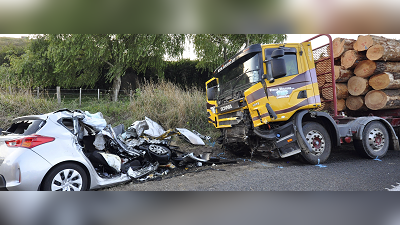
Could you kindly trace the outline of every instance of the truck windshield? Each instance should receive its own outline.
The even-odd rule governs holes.
[[[257,54],[242,63],[237,64],[227,68],[218,74],[220,88],[219,91],[219,98],[223,98],[232,93],[246,89],[254,83],[259,82],[261,78],[260,73],[260,67],[259,54]]]

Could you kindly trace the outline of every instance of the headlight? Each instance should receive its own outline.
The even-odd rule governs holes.
[[[214,115],[216,113],[215,106],[211,107],[210,109]]]

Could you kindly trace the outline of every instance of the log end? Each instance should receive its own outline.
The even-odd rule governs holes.
[[[335,38],[332,42],[333,52],[333,57],[336,58],[340,57],[342,54],[344,50],[344,46],[343,48],[344,42],[344,40],[345,39],[337,37],[339,38]]]
[[[372,76],[369,80],[369,84],[373,89],[377,90],[381,90],[387,88],[390,83],[389,76],[385,73],[381,73],[383,74],[377,74]]]
[[[368,92],[365,97],[365,104],[369,109],[374,110],[378,110],[383,108],[386,104],[387,100],[387,96],[383,91],[377,90],[373,90],[369,92]]]
[[[366,78],[372,75],[377,67],[375,62],[371,60],[362,60],[356,67],[355,66],[354,73],[356,76]]]
[[[355,76],[354,76],[350,78],[347,84],[348,90],[349,94],[355,96],[363,95],[368,89],[368,80],[364,78]]]
[[[357,40],[354,44],[354,49],[358,51],[364,51],[369,50],[367,49],[373,45],[373,41],[370,35],[360,35]]]
[[[368,50],[366,55],[369,60],[379,60],[384,54],[384,47],[381,45],[375,45],[371,47]]]
[[[357,54],[355,50],[349,50],[344,53],[341,58],[341,65],[346,69],[351,68],[354,64],[357,59]]]
[[[363,108],[363,106],[365,107],[364,101],[364,97],[362,96],[349,96],[346,100],[346,107],[350,110],[355,111],[359,110]]]

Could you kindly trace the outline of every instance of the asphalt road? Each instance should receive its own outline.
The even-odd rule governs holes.
[[[331,155],[327,162],[321,165],[311,165],[305,164],[294,158],[271,160],[262,157],[244,158],[236,158],[238,163],[234,164],[211,166],[195,167],[186,169],[176,169],[167,176],[157,180],[142,182],[134,182],[117,186],[103,190],[126,191],[387,191],[388,189],[397,190],[400,182],[400,151],[389,150],[387,155],[381,159],[375,160],[362,158],[358,156],[351,146],[347,147],[345,146],[333,150]],[[221,157],[226,156],[221,153]]]

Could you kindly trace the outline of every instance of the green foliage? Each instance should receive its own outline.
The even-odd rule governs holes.
[[[184,59],[185,60],[167,62],[164,72],[164,76],[166,80],[173,82],[171,83],[177,84],[187,89],[188,88],[195,87],[201,90],[205,90],[205,82],[211,78],[212,78],[212,71],[206,70],[201,70],[195,67],[199,62],[198,60],[194,60]]]
[[[282,34],[197,34],[191,35],[194,45],[196,54],[200,61],[197,66],[198,68],[205,69],[212,71],[217,67],[223,63],[230,57],[234,55],[240,50],[250,45],[258,43],[262,44],[275,43],[283,42],[286,38],[286,35]]]

